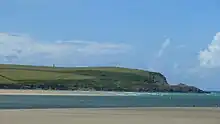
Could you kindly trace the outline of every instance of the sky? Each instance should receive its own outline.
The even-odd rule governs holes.
[[[166,76],[169,83],[172,84],[184,83],[198,87],[207,90],[220,90],[220,77],[218,76],[220,72],[220,10],[220,1],[216,0],[202,0],[198,1],[186,0],[129,0],[40,0],[0,0],[0,63],[12,64],[49,65],[55,64],[57,66],[116,66],[141,69],[160,72]]]

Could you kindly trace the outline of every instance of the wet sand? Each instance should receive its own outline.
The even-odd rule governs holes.
[[[0,110],[0,124],[74,124],[130,124],[220,124],[220,108],[132,108],[104,109],[90,108],[92,109],[86,108],[78,108],[76,109],[43,109],[33,110],[35,109],[29,110]]]

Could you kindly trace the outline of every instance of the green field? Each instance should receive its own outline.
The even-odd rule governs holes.
[[[16,65],[8,65],[0,64],[0,84],[30,84],[34,85],[36,84],[65,85],[71,86],[76,85],[81,88],[91,88],[95,87],[104,88],[114,87],[117,85],[118,88],[123,87],[127,88],[131,88],[131,85],[139,86],[144,84],[157,83],[155,82],[162,83],[166,83],[165,77],[159,73],[152,72],[135,69],[122,68],[114,67],[78,67],[72,68],[56,67],[36,66]],[[156,80],[157,76],[161,78],[161,79]]]
[[[134,78],[132,79],[138,78],[143,79],[149,76],[151,72],[141,70],[124,68],[110,67],[81,67],[69,68],[59,67],[35,66],[15,65],[6,65],[0,64],[0,74],[2,77],[0,78],[0,82],[3,83],[11,83],[11,81],[15,81],[13,82],[20,81],[27,82],[30,80],[43,80],[41,81],[48,80],[82,80],[93,79],[112,78]],[[158,74],[160,73],[156,73],[154,74]]]

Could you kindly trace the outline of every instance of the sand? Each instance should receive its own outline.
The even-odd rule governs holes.
[[[0,89],[0,95],[57,95],[55,96],[59,95],[68,96],[66,95],[75,96],[125,96],[129,95],[134,96],[138,94],[142,94],[144,93],[128,92],[121,92],[105,91],[74,91],[58,90],[32,90],[16,89]]]
[[[28,110],[0,110],[0,124],[220,124],[220,109],[216,108],[142,108],[106,109],[98,109],[80,108],[75,109],[50,109]]]
[[[122,93],[115,92],[99,91],[73,91],[51,90],[22,90],[24,89],[20,90],[12,89],[13,90],[9,89],[0,89],[0,95],[57,95],[55,96],[59,95],[63,95],[67,96],[65,95],[78,96],[83,96],[81,95],[88,96],[110,96],[121,95],[125,95]]]

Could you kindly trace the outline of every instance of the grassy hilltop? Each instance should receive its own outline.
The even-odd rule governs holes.
[[[165,77],[160,73],[141,70],[115,67],[76,67],[72,68],[56,67],[38,66],[16,65],[10,65],[0,64],[0,88],[9,89],[39,89],[37,88],[46,89],[69,90],[92,90],[115,91],[131,91],[154,92],[204,92],[196,87],[188,86],[183,84],[177,85],[169,85],[167,82]]]

